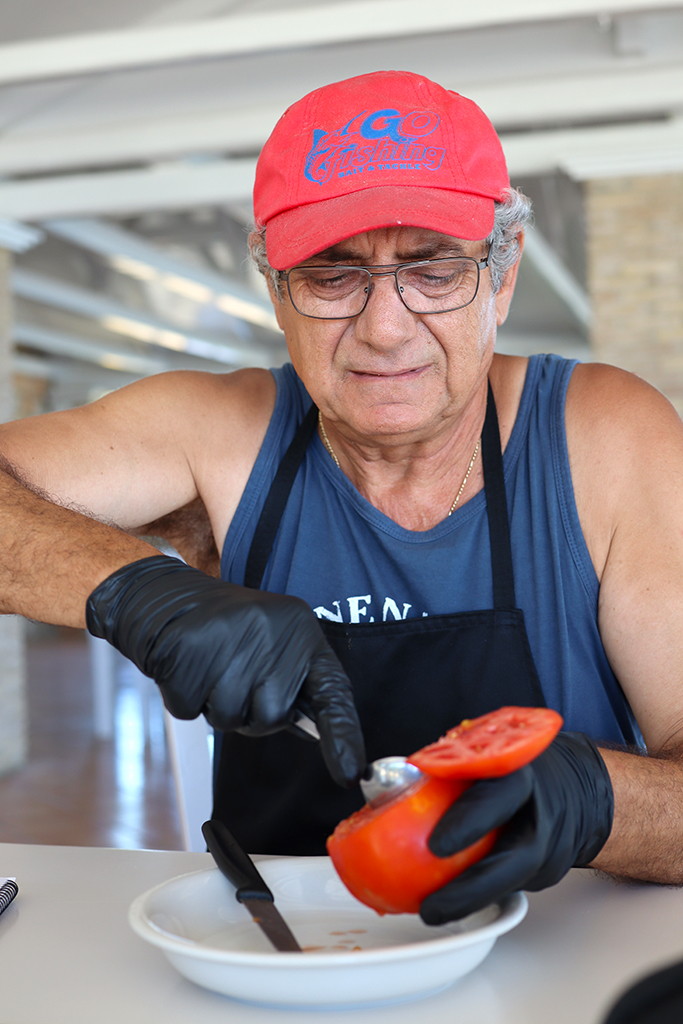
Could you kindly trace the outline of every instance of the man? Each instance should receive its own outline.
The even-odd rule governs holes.
[[[81,409],[31,419],[4,427],[2,610],[80,627],[86,622],[157,680],[171,713],[190,718],[203,711],[224,736],[215,811],[252,851],[318,852],[333,824],[361,802],[356,788],[341,790],[322,768],[321,752],[336,783],[354,784],[365,764],[348,674],[370,757],[415,751],[461,719],[504,704],[550,704],[564,715],[567,729],[534,764],[504,779],[478,783],[450,809],[429,840],[436,855],[448,855],[497,825],[506,824],[494,853],[422,905],[429,923],[463,915],[514,889],[552,885],[573,865],[591,864],[616,874],[671,883],[683,882],[681,631],[683,620],[683,544],[678,513],[683,497],[683,429],[668,403],[644,383],[614,368],[494,355],[495,335],[512,297],[529,204],[510,188],[501,148],[491,125],[476,105],[416,75],[393,72],[358,77],[317,91],[287,110],[264,149],[256,176],[253,253],[266,275],[293,364],[274,373],[248,369],[227,376],[181,373],[149,378]],[[131,534],[200,500],[204,503],[221,556],[222,582],[159,553]],[[322,738],[319,746],[286,731],[299,709],[316,718]],[[650,756],[595,745],[643,745]]]

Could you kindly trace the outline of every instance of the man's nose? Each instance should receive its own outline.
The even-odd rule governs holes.
[[[390,273],[373,275],[370,284],[370,292],[367,303],[362,313],[355,320],[356,337],[374,347],[391,348],[413,337],[416,329],[416,316],[407,309],[400,296],[395,276]]]

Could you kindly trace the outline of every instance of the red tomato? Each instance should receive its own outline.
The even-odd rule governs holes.
[[[424,898],[456,877],[487,854],[496,841],[498,830],[491,832],[469,847],[449,857],[439,859],[430,852],[427,843],[432,830],[445,811],[476,779],[507,774],[530,762],[550,744],[562,725],[562,717],[550,709],[507,707],[472,720],[466,720],[441,739],[411,756],[409,760],[429,776],[379,808],[364,807],[339,824],[327,842],[327,849],[341,879],[355,897],[380,913],[417,913]]]
[[[451,779],[470,779],[495,777],[508,774],[530,762],[550,744],[562,726],[564,719],[556,712],[547,708],[504,707],[472,720],[465,720],[439,740],[410,756],[408,760],[429,775]]]
[[[491,832],[471,846],[446,858],[437,857],[428,849],[427,840],[438,820],[469,784],[463,781],[433,778],[418,782],[396,799],[375,809],[367,805],[340,823],[327,841],[327,850],[342,881],[355,897],[381,914],[392,913],[417,913],[421,902],[427,895],[446,884],[488,853],[497,838],[497,832]]]

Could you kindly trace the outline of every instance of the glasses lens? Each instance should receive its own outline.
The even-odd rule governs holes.
[[[357,316],[364,306],[371,277],[366,270],[353,267],[336,266],[338,267],[300,267],[290,271],[288,278],[290,295],[294,306],[301,314],[311,317],[326,319],[336,319]]]
[[[444,312],[461,308],[471,303],[476,295],[479,281],[479,267],[473,258],[463,257],[450,260],[438,260],[406,266],[399,269],[397,278],[402,297],[408,308],[415,312]]]

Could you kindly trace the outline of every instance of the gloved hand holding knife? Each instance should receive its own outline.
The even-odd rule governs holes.
[[[159,555],[125,565],[102,582],[90,595],[86,609],[87,628],[93,635],[107,639],[159,685],[166,708],[177,718],[193,719],[203,712],[212,727],[258,737],[290,726],[300,709],[314,719],[320,734],[322,755],[335,782],[346,787],[356,782],[365,768],[365,752],[361,730],[349,680],[326,641],[311,608],[300,599],[247,588],[215,579],[175,558]]]

